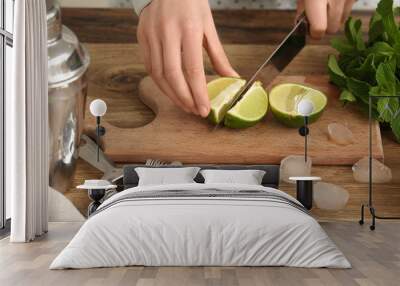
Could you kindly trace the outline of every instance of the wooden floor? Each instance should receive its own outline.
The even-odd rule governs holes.
[[[7,238],[0,241],[0,285],[4,286],[35,285],[73,286],[78,285],[136,285],[141,286],[166,285],[170,286],[187,285],[225,285],[229,286],[240,285],[245,286],[278,285],[344,285],[348,286],[355,285],[369,286],[374,285],[381,286],[399,285],[398,274],[400,270],[400,222],[379,222],[375,232],[370,232],[367,226],[361,226],[353,222],[326,222],[321,224],[331,238],[343,252],[352,264],[353,269],[311,269],[280,267],[135,267],[77,270],[48,270],[49,265],[58,253],[63,249],[80,227],[80,223],[50,223],[49,234],[29,244],[10,244]]]

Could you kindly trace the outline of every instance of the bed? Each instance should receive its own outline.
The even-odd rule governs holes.
[[[198,166],[203,169],[232,169],[236,170],[257,169],[267,171],[262,179],[262,185],[251,185],[232,183],[205,183],[201,175],[197,175],[194,183],[142,186],[138,186],[139,177],[134,166],[125,167],[123,179],[124,190],[106,200],[84,224],[72,240],[50,265],[50,269],[110,267],[141,265],[148,266],[272,266],[350,268],[350,263],[317,222],[297,200],[278,189],[279,177],[279,166]]]

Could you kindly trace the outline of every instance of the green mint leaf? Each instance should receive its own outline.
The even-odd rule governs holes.
[[[340,54],[345,55],[354,55],[358,53],[354,46],[351,44],[345,39],[344,39],[335,38],[331,40],[331,46],[339,52]]]
[[[362,81],[365,81],[372,85],[376,85],[375,73],[376,75],[376,69],[374,63],[375,55],[373,54],[369,54],[362,64],[358,67],[354,68],[350,71],[348,75]]]
[[[387,35],[389,43],[393,45],[400,42],[400,32],[394,17],[393,8],[393,0],[381,0],[379,3],[376,11],[379,13],[382,18],[382,22],[383,24],[384,30]]]
[[[367,53],[369,54],[373,54],[377,56],[379,56],[390,57],[394,55],[396,51],[395,50],[392,46],[387,43],[382,41],[377,41],[379,42],[375,42],[371,47],[367,49]]]
[[[358,56],[354,56],[356,57],[353,57],[348,61],[346,67],[345,65],[344,73],[347,75],[351,74],[355,71],[354,70],[359,68],[365,60],[364,58]]]
[[[396,65],[397,63],[396,68],[398,74],[400,70],[400,43],[396,43],[393,47],[395,52],[394,51],[394,56],[396,59]]]
[[[396,78],[391,64],[389,63],[381,63],[378,67],[376,74],[376,81],[380,89],[381,95],[387,95],[392,96],[396,95]]]
[[[397,98],[379,98],[378,101],[377,106],[377,110],[379,114],[381,121],[390,123],[399,109],[399,102]]]
[[[374,96],[378,96],[382,95],[380,90],[379,86],[374,86],[372,87],[371,87],[369,91],[369,95]]]
[[[400,115],[398,111],[397,113],[393,118],[391,122],[391,127],[394,134],[398,142],[400,142]]]
[[[366,82],[358,80],[357,79],[348,77],[346,81],[347,83],[347,88],[355,97],[359,99],[363,102],[367,104],[368,104],[369,100],[370,85]]]
[[[356,20],[351,17],[350,16],[346,22],[345,29],[345,34],[348,42],[355,47],[358,51],[362,51],[366,49],[365,44],[363,38],[361,27],[361,20],[358,19]]]
[[[385,62],[387,64],[391,71],[392,71],[394,80],[396,81],[395,72],[396,72],[397,62],[397,58],[394,56],[388,58],[387,59]]]
[[[330,77],[330,80],[336,85],[340,87],[345,88],[347,83],[346,82],[346,76],[340,68],[337,62],[337,60],[335,56],[334,55],[330,55],[328,59],[328,73]]]
[[[396,17],[400,16],[400,7],[395,7],[393,11],[394,16]]]
[[[396,95],[400,95],[400,83],[398,80],[396,83]]]
[[[369,43],[372,43],[379,40],[382,40],[384,32],[384,29],[381,15],[376,12],[375,12],[373,16],[371,17],[369,25],[369,31],[368,33]]]
[[[351,92],[345,89],[345,90],[342,91],[340,95],[340,101],[341,101],[345,103],[350,102],[355,102],[357,99]]]
[[[354,63],[355,56],[349,55],[342,55],[342,54],[338,57],[337,61],[339,66],[345,74],[345,70],[348,69],[348,68],[353,61]]]

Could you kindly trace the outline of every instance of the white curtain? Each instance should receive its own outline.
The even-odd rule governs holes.
[[[14,46],[13,50],[14,62],[12,89],[12,93],[6,97],[6,187],[11,189],[11,233],[10,242],[28,242],[47,231],[48,218],[47,214],[48,176],[48,143],[47,56],[47,31],[46,8],[45,0],[15,0],[14,34]]]

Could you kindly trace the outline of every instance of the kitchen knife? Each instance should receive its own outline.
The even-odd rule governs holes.
[[[305,14],[303,13],[298,19],[293,29],[288,33],[284,39],[266,60],[262,63],[240,91],[235,95],[234,99],[230,104],[228,110],[232,108],[244,95],[261,74],[263,74],[262,80],[261,80],[264,86],[268,85],[294,58],[302,49],[306,43],[306,38],[308,27]],[[224,121],[222,120],[219,124],[215,126],[215,130]]]

